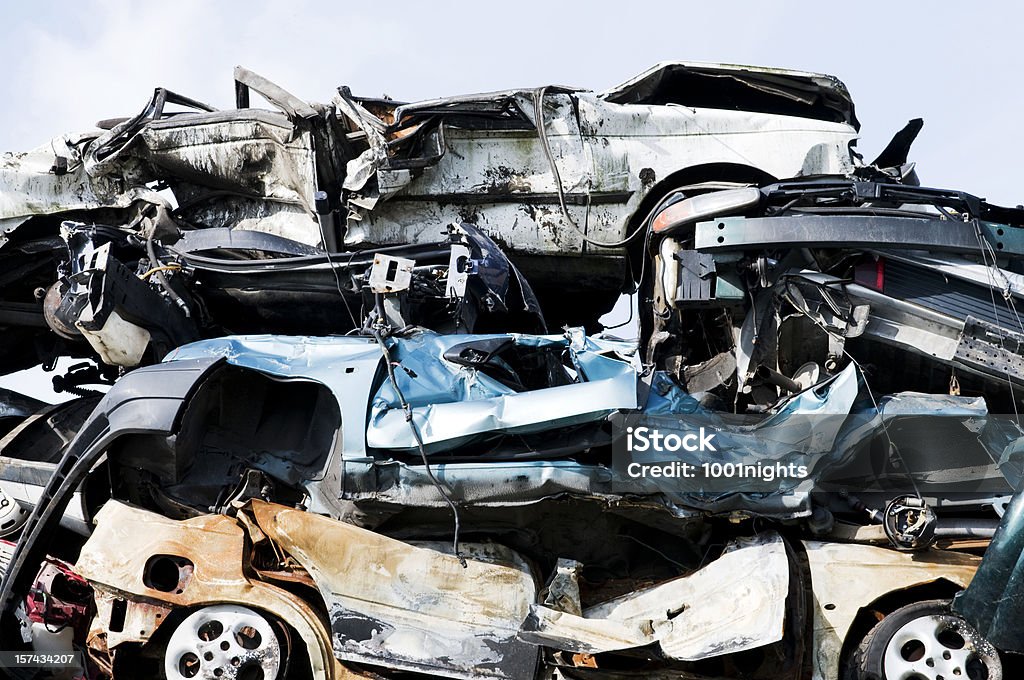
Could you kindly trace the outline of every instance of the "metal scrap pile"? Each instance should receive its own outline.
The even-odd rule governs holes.
[[[5,576],[0,594],[0,649],[26,651],[8,670],[23,677],[305,678],[384,677],[523,678],[1000,678],[1024,647],[1015,604],[1022,502],[1011,499],[1020,479],[1024,372],[1024,214],[958,191],[922,188],[907,153],[922,124],[914,120],[869,164],[854,149],[859,125],[846,87],[831,76],[736,66],[668,62],[604,93],[555,86],[408,103],[356,97],[342,86],[327,105],[306,102],[247,70],[235,69],[237,109],[224,111],[159,88],[141,113],[0,160],[0,343],[3,374],[69,357],[82,360],[53,384],[78,398],[55,406],[0,392],[0,536]],[[622,295],[631,295],[636,338],[618,338],[602,322]],[[694,445],[655,451],[645,434],[683,429]],[[72,655],[56,672],[31,661],[44,652]]]

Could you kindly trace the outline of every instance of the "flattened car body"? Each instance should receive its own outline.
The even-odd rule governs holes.
[[[208,335],[264,331],[291,333],[346,332],[359,322],[334,312],[330,291],[352,294],[352,262],[382,249],[404,249],[425,270],[428,262],[409,253],[444,240],[449,224],[472,223],[523,272],[554,325],[585,325],[592,329],[630,283],[626,244],[637,237],[650,210],[670,192],[692,185],[769,181],[793,176],[848,172],[855,168],[850,150],[858,126],[846,88],[829,76],[744,67],[673,63],[658,66],[635,83],[600,95],[574,88],[551,87],[480,94],[410,104],[358,98],[342,87],[328,106],[309,104],[245,69],[236,69],[237,110],[221,110],[160,88],[134,117],[103,121],[101,130],[58,138],[28,153],[6,154],[0,164],[0,262],[9,275],[0,277],[0,327],[6,328],[2,346],[14,371],[60,355],[90,356],[86,338],[105,364],[129,367],[153,361],[173,346]],[[98,310],[81,318],[81,303],[68,298],[67,289],[79,285],[86,253],[57,239],[63,223],[111,228],[94,246],[114,241],[114,258],[134,280],[107,292],[135,302],[136,309]],[[167,329],[144,312],[166,306]],[[147,340],[158,346],[167,334],[175,341],[142,357]],[[259,109],[249,100],[258,93],[273,106]],[[543,330],[538,328],[490,326],[487,330]],[[274,262],[284,256],[303,257],[304,261]],[[429,313],[415,320],[431,327]]]
[[[236,111],[221,111],[161,89],[139,115],[23,155],[4,157],[0,170],[0,315],[12,367],[67,353],[99,359],[89,376],[116,382],[70,441],[43,452],[45,461],[0,460],[0,479],[38,486],[2,586],[0,636],[24,627],[26,597],[50,597],[35,567],[50,563],[61,523],[86,537],[72,574],[93,590],[87,637],[75,632],[99,672],[118,677],[144,667],[172,678],[240,676],[251,669],[320,678],[409,671],[456,678],[667,677],[835,678],[866,623],[924,595],[947,598],[972,581],[979,559],[927,546],[989,535],[1012,473],[1022,464],[1020,419],[1002,416],[1024,385],[1023,328],[1015,304],[1024,297],[1024,215],[963,193],[917,187],[905,154],[921,123],[913,120],[870,167],[855,162],[851,150],[858,126],[849,94],[835,78],[798,72],[681,62],[662,64],[603,95],[557,85],[404,104],[356,97],[342,87],[328,106],[309,104],[244,69],[236,70]],[[678,454],[686,464],[774,471],[747,484],[634,475],[625,463],[657,465],[664,452],[624,456],[624,432],[681,424],[714,432],[716,447]],[[1007,524],[1020,514],[1018,501],[958,608],[1001,647],[1017,648],[1004,595],[1016,591]],[[625,284],[637,284],[641,337],[633,344],[562,325],[574,320],[592,327]],[[27,422],[3,441],[26,452]],[[905,552],[830,541],[890,542]],[[252,108],[250,94],[261,94],[277,111]]]

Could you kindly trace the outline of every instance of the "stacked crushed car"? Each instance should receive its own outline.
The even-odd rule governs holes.
[[[356,97],[344,86],[327,105],[306,102],[244,68],[235,69],[237,109],[224,111],[159,88],[141,113],[0,161],[0,324],[4,374],[67,357],[82,360],[53,383],[78,398],[55,406],[0,392],[0,565],[0,649],[71,656],[45,670],[29,656],[6,669],[16,677],[160,678],[723,678],[995,680],[1013,676],[1024,647],[1018,557],[1024,540],[1024,500],[1014,495],[1021,476],[1024,345],[1024,209],[998,207],[967,193],[921,187],[907,153],[922,124],[914,120],[869,164],[854,149],[859,126],[845,85],[826,75],[723,65],[667,63],[605,93],[555,86],[407,103]],[[665,452],[638,455],[633,436],[683,426],[702,434],[671,463],[704,476],[656,474]],[[633,299],[636,339],[614,337],[601,321],[624,293]]]

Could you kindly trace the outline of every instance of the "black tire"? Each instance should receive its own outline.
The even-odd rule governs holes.
[[[947,600],[929,600],[907,605],[889,614],[866,635],[848,661],[843,676],[844,680],[895,680],[900,677],[917,680],[1002,680],[1003,676],[1000,658],[994,647],[977,633],[966,621],[951,611]]]

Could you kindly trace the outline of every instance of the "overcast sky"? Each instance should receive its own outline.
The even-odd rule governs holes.
[[[886,3],[570,2],[460,3],[440,2],[194,2],[38,2],[0,9],[0,56],[7,72],[0,80],[0,150],[25,150],[61,132],[87,128],[98,119],[132,114],[142,107],[154,87],[163,86],[225,108],[233,104],[232,67],[242,63],[308,100],[328,101],[336,85],[347,84],[358,94],[412,100],[469,92],[557,83],[601,90],[620,82],[664,59],[719,61],[794,68],[835,74],[850,86],[863,127],[860,149],[870,159],[909,118],[923,116],[926,125],[913,151],[923,183],[965,189],[1001,203],[1024,203],[1016,172],[1024,141],[1018,129],[1024,95],[1021,83],[1021,10],[960,3]]]
[[[233,107],[232,68],[241,63],[307,100],[329,101],[336,86],[347,83],[356,94],[410,100],[462,93],[557,83],[604,90],[663,60],[719,61],[801,69],[836,75],[850,87],[863,128],[859,149],[869,161],[909,118],[923,117],[926,124],[912,152],[922,184],[967,190],[1002,204],[1024,203],[1016,166],[1024,151],[1019,125],[1024,102],[1020,38],[1022,13],[1012,2],[995,5],[952,3],[642,2],[516,2],[512,3],[372,2],[176,2],[57,2],[53,0],[0,8],[0,59],[6,70],[0,82],[0,151],[30,149],[60,133],[89,128],[98,119],[130,115],[140,110],[156,85],[223,107]]]

